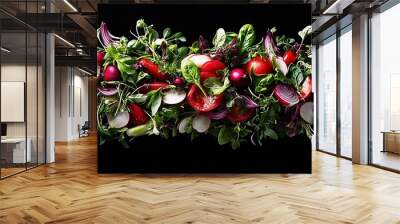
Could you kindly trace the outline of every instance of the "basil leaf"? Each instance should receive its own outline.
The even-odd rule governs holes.
[[[223,28],[219,28],[216,33],[214,37],[212,42],[215,47],[218,48],[223,46],[226,40],[226,34],[224,29]]]
[[[162,99],[162,94],[156,94],[156,96],[151,105],[151,109],[152,115],[153,116],[157,113],[161,105]]]
[[[221,145],[227,144],[228,143],[233,142],[235,141],[236,135],[233,129],[225,126],[221,128],[218,135],[218,143]]]
[[[195,84],[200,83],[200,76],[199,71],[197,67],[193,62],[189,61],[189,63],[188,61],[184,67],[183,66],[182,74],[186,82]]]
[[[251,47],[254,43],[256,39],[256,36],[254,28],[251,24],[247,24],[243,26],[242,26],[239,32],[238,39],[239,46],[243,47],[242,48],[242,50]]]
[[[305,37],[311,34],[312,30],[312,26],[308,25],[310,26],[307,26],[302,30],[298,32],[298,35],[303,39],[305,39]]]
[[[128,101],[131,102],[142,103],[146,101],[147,99],[147,95],[141,94],[136,94],[128,96]]]
[[[278,136],[276,132],[272,129],[268,127],[265,127],[264,129],[264,133],[263,133],[264,135],[269,137],[274,140],[278,140]]]
[[[212,95],[218,95],[224,92],[230,86],[230,82],[228,78],[225,78],[224,82],[223,84],[219,78],[212,77],[205,80],[203,85],[207,88],[211,94]]]
[[[163,38],[166,38],[171,35],[171,29],[168,27],[164,29],[163,32]]]

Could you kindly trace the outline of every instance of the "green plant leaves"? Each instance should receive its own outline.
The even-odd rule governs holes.
[[[244,24],[246,25],[242,26],[239,32],[238,39],[239,46],[241,46],[242,50],[242,52],[251,47],[254,43],[256,39],[256,35],[254,27],[250,24]]]
[[[203,85],[209,90],[208,92],[212,95],[218,95],[224,92],[230,86],[230,82],[228,78],[225,78],[224,82],[223,84],[219,78],[212,77],[205,80]]]
[[[220,28],[217,30],[212,42],[214,46],[214,47],[218,48],[223,46],[226,40],[226,34],[224,29],[222,28]]]
[[[188,61],[184,67],[183,66],[182,74],[187,83],[199,83],[200,81],[200,76],[199,71],[197,67],[193,62],[189,61],[189,63]]]
[[[218,135],[218,143],[221,145],[223,145],[231,142],[235,140],[236,136],[236,134],[234,130],[233,129],[226,126],[225,126],[221,128]]]

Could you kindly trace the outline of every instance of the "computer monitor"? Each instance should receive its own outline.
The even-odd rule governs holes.
[[[1,137],[3,137],[7,136],[7,124],[3,123],[1,123]]]

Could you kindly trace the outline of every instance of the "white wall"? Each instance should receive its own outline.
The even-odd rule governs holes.
[[[55,124],[56,126],[55,141],[67,141],[79,138],[78,125],[83,125],[88,119],[88,78],[81,72],[75,68],[69,67],[56,67],[56,75],[55,106]]]

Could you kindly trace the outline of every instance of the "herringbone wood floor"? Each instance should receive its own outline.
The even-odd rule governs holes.
[[[313,175],[307,175],[125,175],[97,175],[96,170],[96,139],[92,137],[67,144],[57,144],[57,163],[43,166],[19,175],[0,181],[0,223],[169,223],[173,224],[186,223],[371,223],[375,224],[400,223],[400,175],[375,168],[366,166],[353,165],[348,161],[317,152],[313,153]]]

